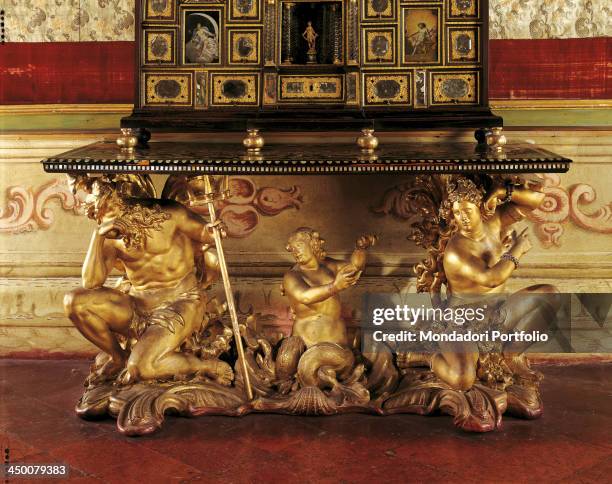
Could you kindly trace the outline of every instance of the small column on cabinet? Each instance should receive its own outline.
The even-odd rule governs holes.
[[[342,17],[342,8],[338,8],[340,5],[336,3],[332,5],[332,19],[331,19],[333,38],[332,36],[332,40],[333,64],[337,65],[342,64],[342,44],[343,40]]]
[[[282,57],[282,64],[293,64],[292,50],[293,32],[292,33],[293,24],[293,8],[295,4],[292,2],[284,2],[282,10],[282,22],[281,31],[282,45],[281,49]]]

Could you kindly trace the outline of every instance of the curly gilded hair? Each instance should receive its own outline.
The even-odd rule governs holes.
[[[453,220],[452,211],[452,207],[455,202],[467,201],[472,203],[479,207],[483,216],[486,218],[492,215],[492,212],[488,210],[483,206],[483,202],[485,194],[484,188],[480,188],[473,181],[466,177],[461,176],[451,178],[447,183],[446,190],[446,198],[442,203],[439,210],[440,217],[448,224]]]
[[[292,240],[298,239],[304,240],[308,242],[312,250],[314,255],[318,261],[324,260],[326,256],[326,253],[323,247],[325,240],[321,238],[319,232],[309,227],[300,227],[290,234],[286,248],[287,251],[291,252],[291,249],[290,245]]]

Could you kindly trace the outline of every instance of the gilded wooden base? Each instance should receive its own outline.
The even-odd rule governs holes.
[[[247,349],[247,361],[256,396],[249,402],[243,389],[239,365],[233,362],[237,377],[234,386],[224,386],[200,377],[184,381],[157,381],[122,384],[116,381],[90,384],[75,407],[77,415],[85,419],[116,418],[119,432],[131,436],[151,434],[161,428],[167,415],[190,417],[217,415],[238,417],[253,413],[267,413],[308,416],[325,416],[349,413],[364,413],[383,416],[403,413],[422,415],[451,415],[456,427],[469,432],[488,432],[501,428],[503,414],[528,419],[541,417],[543,406],[539,391],[540,374],[529,369],[526,359],[521,359],[522,376],[512,373],[499,353],[481,357],[479,364],[479,380],[467,392],[455,390],[434,375],[432,371],[423,366],[397,368],[397,359],[391,368],[386,368],[382,386],[379,369],[362,364],[363,356],[356,353],[349,367],[343,367],[347,360],[338,360],[339,365],[334,368],[326,361],[302,361],[305,351],[297,362],[298,370],[293,375],[282,375],[282,366],[288,358],[279,350],[294,337],[282,339],[277,345],[277,361],[268,360],[266,366],[265,344],[254,350],[247,337],[244,342]],[[304,373],[309,373],[315,385],[299,383],[307,379]],[[264,367],[278,369],[266,376],[262,375]],[[236,352],[232,341],[232,348],[227,354]],[[258,335],[259,342],[266,341],[264,337]],[[336,349],[338,354],[345,350]]]

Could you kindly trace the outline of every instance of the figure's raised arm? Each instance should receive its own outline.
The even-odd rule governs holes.
[[[496,187],[490,192],[485,201],[485,207],[490,210],[494,210],[498,207],[496,211],[501,219],[502,226],[506,226],[511,225],[525,218],[527,213],[538,208],[542,203],[546,195],[538,190],[530,188],[524,185],[516,185],[508,183],[505,185]]]
[[[333,282],[327,284],[316,286],[309,286],[298,273],[294,271],[287,272],[283,279],[283,287],[286,295],[298,302],[306,305],[324,301],[334,296],[341,291],[355,284],[358,279],[358,275],[355,270],[348,266],[341,269],[337,274]]]
[[[177,203],[174,214],[178,229],[185,234],[191,239],[198,242],[209,245],[214,245],[214,238],[212,232],[212,228],[211,224],[208,224],[204,218],[181,205]]]
[[[364,235],[358,238],[355,244],[355,248],[352,253],[348,261],[340,261],[326,257],[326,263],[337,271],[345,267],[350,267],[360,273],[365,267],[367,255],[367,249],[375,245],[377,238],[375,235],[370,234]]]
[[[116,251],[110,242],[106,240],[106,235],[108,227],[102,225],[93,232],[92,236],[82,269],[82,284],[85,289],[93,289],[103,286],[115,263],[116,259]]]

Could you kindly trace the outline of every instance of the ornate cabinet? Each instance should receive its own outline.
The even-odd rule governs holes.
[[[487,0],[441,0],[435,1],[373,0],[228,0],[217,2],[178,0],[137,0],[137,89],[134,113],[122,121],[122,127],[138,128],[200,130],[243,130],[247,128],[294,129],[340,129],[373,128],[396,129],[460,126],[478,128],[502,126],[502,119],[490,113],[487,95]]]

